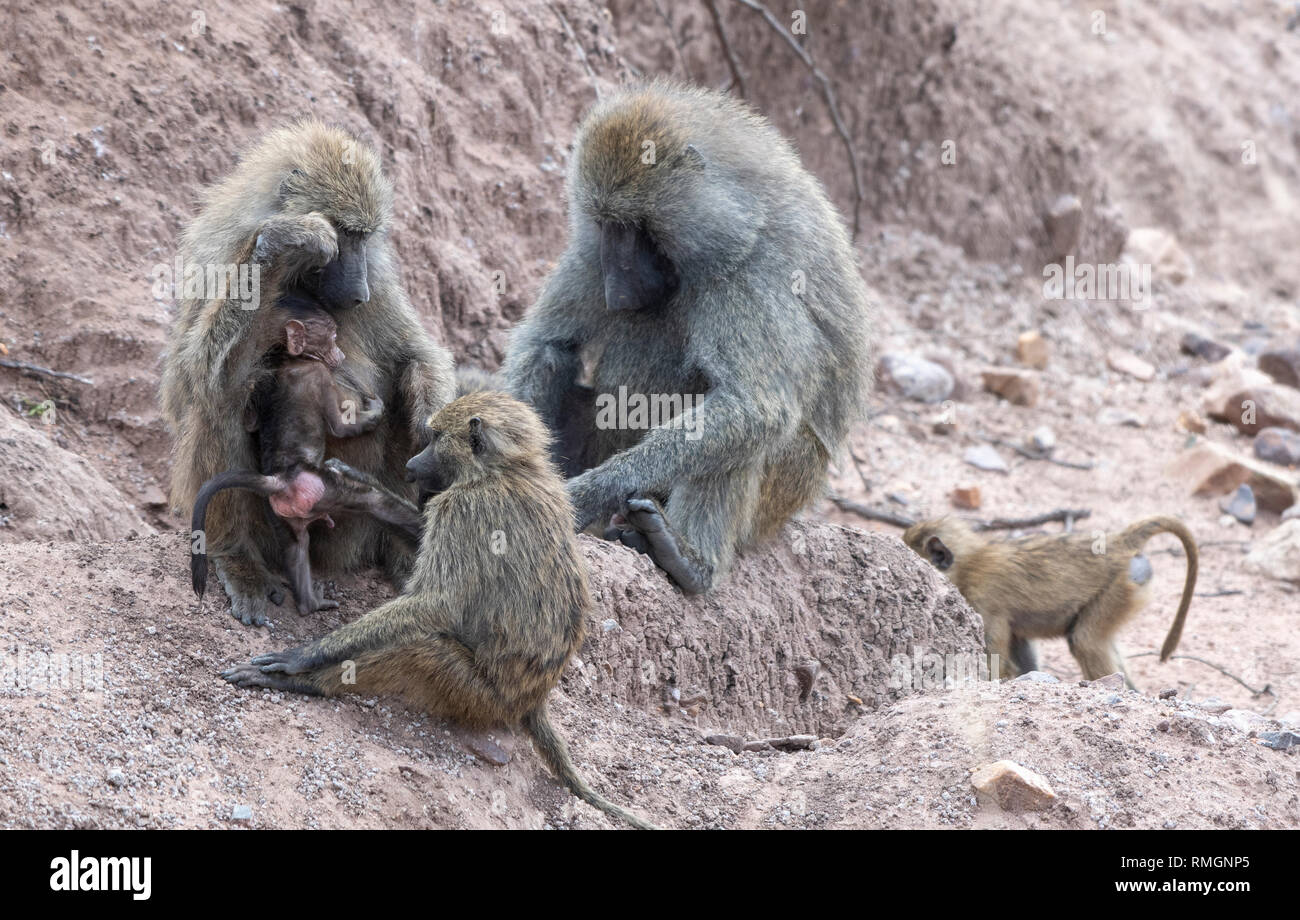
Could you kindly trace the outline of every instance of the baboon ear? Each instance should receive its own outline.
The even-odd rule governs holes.
[[[292,319],[287,322],[285,327],[286,339],[286,349],[290,355],[299,356],[306,350],[306,327],[300,320]]]
[[[476,416],[469,419],[470,442],[472,451],[474,455],[478,455],[482,453],[484,448],[482,433],[482,422],[480,418]]]
[[[934,566],[940,570],[947,570],[953,564],[954,558],[952,553],[938,536],[930,536],[925,543],[926,554]]]

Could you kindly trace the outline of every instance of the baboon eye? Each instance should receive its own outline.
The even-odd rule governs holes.
[[[478,416],[469,418],[469,424],[470,440],[472,452],[476,455],[481,454],[483,447],[483,443],[481,435],[482,422]]]

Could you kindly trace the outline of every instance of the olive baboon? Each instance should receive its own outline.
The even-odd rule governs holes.
[[[484,391],[461,397],[430,419],[430,444],[408,463],[408,476],[435,494],[425,505],[423,538],[414,569],[402,595],[317,641],[298,648],[262,656],[222,674],[231,683],[319,695],[397,693],[433,713],[478,728],[522,722],[543,758],[576,796],[641,828],[647,823],[599,795],[582,780],[546,715],[546,698],[570,657],[583,643],[585,613],[591,605],[586,568],[572,531],[572,511],[559,476],[548,458],[548,434],[533,411],[504,393]]]
[[[359,437],[327,440],[327,453],[379,478],[394,492],[415,495],[399,478],[400,465],[418,446],[422,421],[454,396],[450,354],[426,335],[404,293],[387,235],[393,194],[374,150],[341,131],[310,120],[273,131],[243,157],[232,173],[205,193],[202,209],[185,230],[180,254],[187,272],[250,264],[261,273],[261,303],[273,305],[283,291],[297,286],[319,299],[338,321],[338,343],[348,355],[348,371],[360,390],[378,396],[389,409],[375,429]],[[274,310],[252,309],[219,283],[193,292],[187,280],[164,362],[160,401],[175,440],[170,501],[180,510],[190,509],[202,484],[221,471],[257,467],[253,439],[241,426],[250,386],[261,374],[266,342],[274,340]],[[279,595],[280,545],[266,500],[251,493],[233,490],[217,497],[207,512],[207,546],[237,618],[249,624],[265,623],[267,598]],[[346,514],[311,543],[312,564],[319,571],[341,571],[380,562],[396,577],[410,561],[410,550],[386,535],[382,522],[361,514]]]
[[[382,400],[344,391],[334,376],[347,377],[341,370],[344,355],[336,344],[336,322],[314,299],[292,292],[281,297],[275,309],[281,316],[282,340],[273,352],[279,363],[256,386],[245,413],[245,429],[257,433],[260,471],[240,470],[222,472],[203,484],[195,501],[192,518],[192,534],[203,536],[207,506],[213,496],[227,488],[242,488],[267,497],[274,513],[289,526],[284,563],[299,614],[337,607],[337,602],[323,600],[313,582],[309,559],[309,525],[320,520],[334,527],[331,515],[346,511],[365,511],[382,515],[386,507],[369,501],[369,492],[323,472],[326,435],[339,439],[358,436],[376,427],[384,411]],[[200,598],[206,588],[207,558],[202,541],[191,547],[192,584]],[[419,538],[419,514],[413,509],[391,522],[415,544]]]
[[[586,435],[593,467],[567,483],[578,529],[610,521],[612,535],[649,554],[686,592],[706,591],[725,575],[736,549],[766,538],[823,491],[829,459],[839,452],[864,405],[871,378],[871,304],[841,218],[787,142],[765,119],[723,94],[656,82],[600,102],[579,129],[569,179],[569,244],[537,302],[513,333],[504,369],[513,393],[534,406],[553,431],[564,427],[585,362],[591,363],[593,422]],[[659,404],[658,418],[611,417],[628,397]]]
[[[1141,519],[1118,533],[1091,536],[1082,532],[993,542],[973,532],[963,520],[946,518],[919,522],[906,530],[903,539],[910,548],[944,572],[984,621],[987,651],[999,655],[1002,678],[1038,669],[1037,652],[1030,640],[1064,636],[1086,679],[1092,680],[1117,672],[1133,687],[1115,640],[1119,630],[1148,600],[1152,567],[1141,551],[1148,540],[1158,533],[1171,533],[1182,542],[1188,561],[1181,602],[1161,650],[1161,661],[1166,661],[1178,645],[1197,579],[1199,550],[1189,530],[1175,518],[1159,516]]]

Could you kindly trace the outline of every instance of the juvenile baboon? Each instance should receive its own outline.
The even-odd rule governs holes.
[[[577,773],[546,712],[546,697],[583,639],[585,613],[591,605],[586,568],[572,531],[572,511],[559,476],[548,458],[548,434],[533,411],[502,392],[481,391],[457,399],[430,420],[430,445],[408,462],[408,476],[435,494],[425,505],[423,538],[413,573],[401,596],[317,641],[290,650],[261,656],[222,675],[233,684],[321,695],[397,693],[433,713],[476,728],[523,723],[545,761],[576,795],[598,808],[642,828],[650,825],[594,792]]]
[[[281,339],[270,353],[277,364],[255,387],[245,412],[245,428],[257,434],[261,470],[226,470],[206,482],[200,489],[193,508],[192,533],[198,538],[204,534],[207,504],[225,488],[245,489],[268,498],[272,511],[289,527],[284,563],[299,614],[338,607],[337,602],[323,600],[313,582],[309,559],[309,525],[321,520],[333,528],[332,515],[347,511],[369,511],[383,517],[388,506],[370,500],[372,493],[324,472],[325,437],[352,438],[375,428],[383,414],[383,401],[342,390],[334,376],[340,373],[344,356],[336,343],[336,322],[315,300],[292,291],[282,297],[274,309],[280,315]],[[192,584],[200,598],[206,588],[207,558],[201,539],[191,546]],[[419,540],[419,513],[413,507],[392,521],[414,543]]]
[[[568,182],[570,225],[569,244],[538,300],[513,333],[504,369],[513,393],[533,405],[553,431],[563,428],[585,362],[591,363],[594,412],[586,437],[594,466],[567,483],[579,530],[608,521],[624,542],[646,552],[687,592],[706,591],[725,575],[737,548],[763,540],[823,491],[827,467],[862,410],[870,382],[872,308],[841,218],[790,146],[766,120],[724,94],[656,82],[617,94],[596,107],[579,129]],[[659,403],[659,419],[616,418],[615,405],[628,396]]]
[[[348,356],[348,370],[360,390],[380,397],[388,411],[373,430],[356,438],[327,438],[327,453],[379,478],[392,491],[412,497],[415,493],[399,479],[402,462],[418,448],[422,421],[454,396],[450,354],[426,335],[403,291],[388,237],[393,195],[374,150],[342,131],[308,120],[273,131],[243,157],[233,172],[206,192],[201,210],[185,230],[180,254],[187,271],[218,273],[222,266],[251,265],[260,271],[260,304],[273,305],[284,290],[297,286],[321,301],[338,322],[338,343]],[[254,441],[241,425],[250,383],[264,371],[260,365],[274,322],[272,309],[252,309],[224,285],[198,284],[196,291],[186,280],[165,358],[161,389],[161,406],[175,438],[170,501],[183,512],[191,507],[203,483],[223,470],[256,468]],[[281,555],[274,521],[260,495],[232,490],[217,497],[207,511],[206,544],[236,617],[247,624],[265,623],[267,598],[277,594]],[[347,513],[335,519],[336,527],[311,540],[311,561],[317,571],[338,572],[380,562],[396,577],[409,563],[410,551],[368,515]]]
[[[1181,602],[1161,650],[1161,661],[1166,661],[1178,645],[1197,579],[1198,548],[1189,530],[1175,518],[1160,516],[1141,519],[1120,532],[1094,536],[1078,533],[993,541],[977,534],[962,520],[949,518],[921,521],[906,530],[903,539],[910,548],[944,572],[984,621],[987,650],[1000,656],[1002,678],[1038,669],[1037,652],[1030,640],[1064,636],[1086,679],[1093,680],[1119,671],[1129,687],[1134,687],[1115,641],[1120,628],[1147,602],[1153,567],[1141,551],[1148,540],[1158,533],[1171,533],[1180,540],[1186,553],[1186,577]]]

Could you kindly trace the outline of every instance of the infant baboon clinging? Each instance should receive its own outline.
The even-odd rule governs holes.
[[[1160,516],[1141,519],[1118,533],[1092,535],[1077,533],[994,541],[974,533],[963,520],[947,518],[919,522],[906,530],[903,539],[909,547],[945,573],[984,621],[987,650],[1000,656],[1002,678],[1038,669],[1037,653],[1030,640],[1064,636],[1086,679],[1093,680],[1119,671],[1133,688],[1115,640],[1119,630],[1147,601],[1152,568],[1141,551],[1149,539],[1162,531],[1175,535],[1185,548],[1187,569],[1182,599],[1161,650],[1161,661],[1166,661],[1178,645],[1197,578],[1198,550],[1190,531],[1177,519]]]
[[[183,510],[191,507],[203,483],[222,471],[257,468],[254,440],[243,428],[243,412],[251,382],[261,375],[266,342],[272,338],[276,312],[241,300],[238,292],[214,283],[224,268],[250,264],[260,270],[260,302],[273,305],[285,289],[300,288],[319,299],[336,320],[339,346],[348,354],[348,372],[359,390],[378,396],[389,409],[373,430],[356,437],[327,440],[329,454],[378,479],[391,491],[414,499],[415,491],[400,480],[401,464],[419,447],[423,420],[454,396],[450,353],[429,339],[403,292],[388,237],[393,195],[374,150],[339,130],[309,120],[274,131],[244,156],[231,174],[206,192],[202,209],[185,230],[181,253],[183,264],[214,284],[185,285],[165,358],[161,390],[162,409],[174,436],[171,502]],[[282,541],[259,496],[241,490],[219,494],[206,513],[207,548],[237,618],[248,624],[265,623],[267,598],[278,595]],[[382,562],[394,577],[402,575],[411,551],[368,514],[347,512],[311,541],[312,565],[319,571],[342,571]]]
[[[414,543],[419,539],[419,514],[413,505],[394,520],[388,502],[376,502],[371,492],[323,471],[326,437],[351,438],[373,429],[384,413],[382,400],[344,392],[335,381],[345,357],[336,344],[336,321],[313,299],[294,291],[282,296],[275,309],[282,329],[271,355],[278,363],[256,384],[245,412],[245,429],[258,435],[261,472],[250,470],[224,471],[200,487],[192,514],[192,534],[203,538],[207,506],[214,495],[227,488],[241,488],[268,497],[272,511],[289,527],[284,563],[299,614],[337,607],[337,603],[321,598],[311,576],[308,527],[319,520],[333,527],[331,515],[346,511],[367,511],[391,522]],[[191,567],[194,591],[202,598],[206,587],[207,559],[203,541],[192,544]]]
[[[399,597],[321,639],[287,651],[261,656],[222,675],[233,684],[323,695],[397,693],[433,713],[476,727],[523,724],[546,762],[576,795],[598,808],[642,828],[650,825],[594,792],[576,772],[563,741],[555,733],[546,713],[546,697],[583,639],[585,613],[591,604],[586,569],[572,531],[572,511],[559,476],[549,460],[546,428],[529,408],[502,393],[483,391],[461,397],[430,419],[430,445],[408,463],[408,476],[436,494],[426,503],[422,544],[410,579]]]
[[[579,530],[608,521],[623,542],[647,552],[686,592],[706,591],[725,575],[737,548],[765,539],[824,490],[828,460],[840,450],[870,388],[871,308],[842,219],[790,146],[768,122],[741,103],[715,92],[658,83],[620,93],[597,106],[579,130],[569,178],[570,240],[538,301],[513,333],[504,369],[513,394],[532,404],[555,432],[588,400],[576,389],[585,359],[591,361],[594,410],[584,439],[589,454],[562,446],[563,460],[594,466],[567,483]],[[659,401],[660,417],[643,421],[613,410],[627,398]]]

